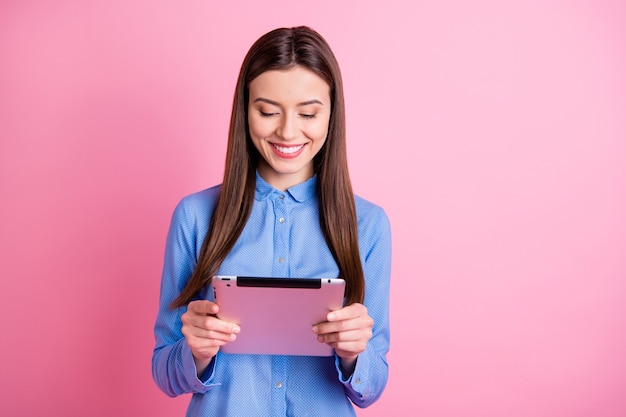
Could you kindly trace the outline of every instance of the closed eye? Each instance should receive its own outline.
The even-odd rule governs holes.
[[[266,117],[268,118],[276,115],[278,113],[269,113],[261,111],[259,111],[259,112],[262,117]]]
[[[313,119],[317,116],[314,114],[300,114],[301,117],[305,119]]]

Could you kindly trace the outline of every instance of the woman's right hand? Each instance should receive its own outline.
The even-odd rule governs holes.
[[[192,352],[196,366],[198,375],[202,375],[214,356],[218,353],[219,347],[236,339],[236,335],[240,332],[240,328],[237,324],[225,321],[215,317],[219,310],[219,306],[216,304],[207,300],[197,300],[189,303],[187,311],[182,316],[182,332]]]

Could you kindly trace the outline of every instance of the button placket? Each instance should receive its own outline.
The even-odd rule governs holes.
[[[274,252],[275,256],[274,267],[274,274],[278,277],[284,277],[288,275],[288,259],[289,229],[287,225],[287,208],[288,200],[286,199],[284,194],[279,194],[274,201],[274,216],[275,220],[274,235]]]

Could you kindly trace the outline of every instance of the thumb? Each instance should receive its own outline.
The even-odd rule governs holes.
[[[211,301],[205,300],[197,300],[189,303],[188,308],[190,311],[200,314],[204,314],[211,315],[216,314],[219,310],[219,306]]]

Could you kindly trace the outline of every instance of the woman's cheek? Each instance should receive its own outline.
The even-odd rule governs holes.
[[[271,135],[272,131],[271,125],[262,121],[256,120],[254,123],[250,123],[249,127],[251,136],[258,138],[263,138],[267,137]]]
[[[324,126],[320,126],[313,132],[308,136],[317,140],[325,140],[328,134],[328,128]]]

